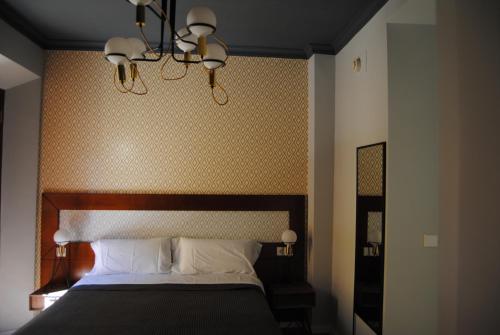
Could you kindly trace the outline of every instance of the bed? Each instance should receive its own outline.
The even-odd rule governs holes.
[[[297,232],[298,238],[293,259],[285,259],[276,255],[276,247],[281,244],[277,241],[262,242],[262,249],[254,267],[254,273],[204,273],[188,274],[175,272],[152,274],[133,273],[119,274],[83,274],[91,268],[94,260],[89,241],[74,241],[68,249],[69,275],[76,282],[63,297],[16,332],[17,335],[56,334],[158,334],[184,335],[193,334],[254,334],[269,335],[281,333],[267,302],[265,292],[267,286],[285,280],[304,280],[306,267],[304,250],[305,220],[305,198],[301,196],[236,196],[150,195],[82,194],[46,193],[42,199],[42,248],[40,263],[42,285],[51,280],[53,266],[56,259],[50,251],[54,246],[49,237],[59,228],[61,210],[118,210],[201,211],[284,211],[288,213],[289,227]],[[62,276],[56,276],[52,280],[63,280]]]
[[[220,275],[183,275],[168,274],[164,275],[108,275],[86,276],[74,285],[64,296],[17,332],[18,335],[53,334],[184,334],[256,334],[269,335],[280,334],[279,329],[269,309],[262,289],[262,285],[256,276],[228,274]]]

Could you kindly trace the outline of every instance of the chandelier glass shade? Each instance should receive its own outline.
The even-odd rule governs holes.
[[[212,10],[207,7],[194,7],[188,12],[187,17],[187,27],[195,36],[199,37],[203,37],[215,33],[216,29],[216,15]]]
[[[175,37],[177,47],[184,52],[191,52],[195,50],[197,48],[198,44],[198,38],[185,27],[181,29],[176,33],[179,35]]]
[[[140,40],[136,38],[128,38],[127,41],[129,45],[129,53],[127,54],[127,58],[131,61],[139,61],[143,59],[145,59],[145,54],[147,50],[147,49],[144,43]]]
[[[138,95],[145,95],[148,91],[147,87],[140,74],[139,63],[147,63],[163,61],[160,72],[161,79],[170,81],[181,79],[186,76],[191,65],[201,64],[207,71],[213,100],[220,105],[226,105],[229,99],[226,92],[216,79],[216,70],[226,65],[228,48],[221,38],[215,35],[217,22],[215,13],[207,7],[194,7],[187,13],[186,26],[176,31],[175,26],[175,16],[176,0],[125,0],[136,7],[136,24],[139,30],[141,39],[133,37],[129,38],[115,37],[108,40],[104,48],[105,58],[115,66],[114,83],[117,90],[122,93],[130,93]],[[146,9],[161,21],[160,41],[157,47],[153,47],[144,32],[143,28],[146,24]],[[169,77],[164,74],[167,65],[179,63],[184,64],[184,71],[182,75],[175,77]],[[165,42],[166,37],[165,30],[168,30],[169,42]],[[182,58],[176,53],[183,53]],[[220,91],[215,95],[215,89]],[[169,63],[172,59],[174,63]]]

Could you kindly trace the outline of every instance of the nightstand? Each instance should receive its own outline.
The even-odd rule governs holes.
[[[67,292],[68,288],[65,284],[47,284],[30,294],[29,299],[29,309],[32,311],[40,311],[45,309],[51,305]]]
[[[315,305],[315,291],[309,283],[303,282],[299,283],[286,283],[273,285],[268,288],[267,292],[269,303],[276,320],[282,324],[288,325],[284,330],[284,334],[311,334],[310,321],[311,310]]]

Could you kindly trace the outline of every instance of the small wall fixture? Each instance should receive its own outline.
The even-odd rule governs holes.
[[[360,57],[356,57],[353,61],[353,71],[356,72],[360,72],[362,67],[362,62]]]
[[[61,258],[67,257],[66,256],[66,246],[70,241],[70,234],[67,230],[63,229],[58,229],[55,233],[53,237],[54,241],[57,245],[56,252],[56,257]]]
[[[285,244],[284,255],[289,257],[293,256],[293,244],[295,244],[297,240],[297,234],[292,230],[287,230],[282,233],[282,234],[281,238],[283,243]]]

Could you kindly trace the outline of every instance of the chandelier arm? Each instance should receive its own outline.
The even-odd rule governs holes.
[[[148,51],[152,53],[157,58],[150,58],[138,59],[134,61],[141,62],[157,62],[161,60],[165,54],[165,51],[163,50],[163,46],[159,47],[160,51],[160,53],[156,52],[152,47],[147,38],[144,32],[142,27],[139,28],[142,39],[146,45]]]
[[[172,49],[170,55],[174,61],[178,62],[176,63],[191,64],[198,64],[202,62],[201,60],[192,60],[186,61],[188,60],[180,59],[176,58],[175,53]]]
[[[197,64],[201,63],[201,61],[191,60],[178,59],[175,55],[175,47],[174,43],[176,34],[182,41],[182,39],[177,33],[174,28],[175,26],[175,0],[171,0],[170,7],[170,14],[171,36],[171,51],[170,49],[172,59],[176,62],[178,63],[189,64]]]
[[[153,0],[153,4],[155,4],[160,11],[169,28],[170,32],[173,32],[175,36],[179,39],[180,39],[184,41],[182,38],[185,36],[180,36],[175,29],[174,24],[175,26],[175,4],[172,3],[176,1],[175,0],[171,0],[170,8],[170,12],[173,13],[173,22],[172,19],[172,14],[170,20],[168,17],[166,13],[166,9],[162,9],[162,7],[158,4],[157,0]]]
[[[143,40],[146,45],[147,49],[157,57],[161,56],[153,49],[148,40],[146,35],[145,35],[144,31],[142,27],[139,27],[139,29],[141,36]],[[156,59],[149,59],[153,61]]]
[[[178,59],[175,55],[175,40],[176,38],[186,42],[186,41],[182,38],[186,36],[180,36],[175,29],[175,18],[176,4],[176,0],[171,0],[170,4],[169,13],[168,17],[166,13],[166,8],[160,7],[157,0],[153,0],[153,4],[155,4],[160,11],[170,31],[170,35],[171,39],[169,44],[170,46],[170,55],[174,61],[178,63],[189,64],[198,64],[202,61],[197,61],[191,60],[187,61],[182,59]]]
[[[150,5],[145,6],[153,13],[154,13],[154,14],[158,19],[162,20],[162,14],[157,12],[158,11],[154,10],[152,6]]]
[[[161,19],[161,24],[160,43],[159,45],[160,49],[160,56],[158,60],[162,58],[163,57],[164,49],[165,21],[166,17],[165,15],[164,19]],[[162,0],[162,8],[161,6],[162,11],[161,13],[163,18],[163,12],[166,10],[167,6],[167,0]],[[170,1],[174,1],[176,0],[172,0]]]
[[[229,49],[228,45],[227,44],[223,39],[219,37],[215,34],[213,34],[214,39],[226,50],[226,59],[225,57],[223,66],[225,66],[227,63],[227,61],[229,58],[230,57],[228,53]]]
[[[183,74],[177,77],[174,77],[170,78],[165,76],[164,73],[164,69],[171,57],[172,56],[168,55],[167,58],[163,64],[162,64],[160,72],[161,78],[166,81],[171,81],[183,79],[187,75],[188,71],[188,65],[185,65],[185,68]]]
[[[163,45],[164,45],[165,33],[164,35],[165,27],[165,23],[167,20],[165,13],[167,6],[167,0],[162,0],[162,5],[160,8],[159,4],[154,1],[152,2],[157,6],[158,6],[161,11],[160,16],[155,10],[151,9],[159,17],[161,22],[160,41],[158,48],[161,51],[158,53],[152,48],[146,36],[142,27],[139,27],[142,38],[150,52],[151,52],[157,57],[152,59],[150,58],[139,59],[136,61],[143,62],[156,62],[160,61],[163,57],[165,53]],[[148,4],[147,8],[151,7]],[[175,2],[175,0],[170,1]]]
[[[216,34],[214,34],[212,35],[217,42],[227,51],[229,51],[229,48],[226,42],[220,37]]]

